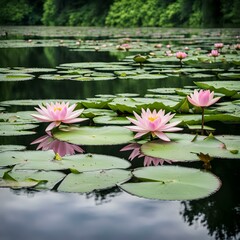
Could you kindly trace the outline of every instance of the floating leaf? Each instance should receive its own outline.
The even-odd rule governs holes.
[[[85,193],[94,191],[95,190],[100,190],[112,187],[114,187],[116,184],[124,182],[130,179],[132,175],[130,171],[123,170],[119,169],[114,169],[110,170],[105,170],[86,172],[78,174],[69,174],[60,185],[58,188],[58,191],[71,192]]]
[[[3,167],[8,166],[12,166],[21,163],[25,164],[26,163],[33,161],[33,162],[44,161],[51,161],[54,157],[54,153],[51,151],[7,151],[0,153],[0,166]]]
[[[0,136],[11,136],[24,135],[28,135],[35,134],[35,132],[33,131],[25,131],[27,130],[36,128],[37,126],[33,124],[27,124],[9,123],[4,123],[0,122]]]
[[[143,181],[142,182],[132,183],[125,183],[120,185],[121,188],[129,193],[137,196],[146,198],[150,199],[169,200],[190,200],[204,198],[216,192],[221,187],[221,182],[214,174],[196,169],[176,166],[156,166],[152,167],[148,167],[136,169],[134,170],[133,175]]]
[[[8,173],[11,177],[15,179],[15,181],[10,181],[5,180],[0,182],[0,186],[3,187],[14,187],[12,188],[21,187],[34,187],[37,189],[51,189],[60,181],[66,176],[64,173],[53,171],[14,171],[12,172],[8,172]]]
[[[3,81],[23,81],[30,80],[34,78],[34,75],[27,74],[21,73],[23,74],[0,74],[0,82]]]
[[[74,127],[62,128],[53,133],[54,137],[62,141],[64,141],[75,144],[82,145],[113,145],[127,143],[133,139],[133,135],[131,131],[123,127],[115,126],[93,127],[88,127],[82,126],[78,128]]]
[[[171,138],[171,142],[164,142],[159,140],[146,143],[142,145],[141,150],[144,154],[153,157],[161,158],[174,161],[179,161],[183,162],[188,161],[198,161],[199,159],[197,155],[200,153],[207,154],[212,157],[219,158],[240,159],[240,153],[236,154],[232,153],[224,147],[224,143],[217,139],[218,138],[210,137],[198,136],[193,142],[193,135],[187,134],[177,134],[170,133],[166,134]]]
[[[208,82],[195,82],[195,83],[199,88],[208,89],[217,93],[221,93],[227,96],[232,96],[236,94],[237,94],[238,91],[240,91],[240,82],[238,81],[210,81]]]
[[[107,125],[105,124],[120,125],[127,125],[132,123],[125,117],[113,116],[98,116],[93,118],[93,122],[96,124],[102,124]]]
[[[20,145],[0,145],[0,152],[9,151],[21,150],[25,150],[26,148],[26,146]]]
[[[14,170],[43,170],[47,171],[52,170],[65,170],[70,169],[78,172],[93,171],[106,169],[121,168],[127,168],[131,165],[129,162],[123,159],[117,157],[98,154],[77,154],[69,156],[65,156],[58,160],[49,159],[49,157],[32,159],[29,153],[29,159],[24,161],[18,161],[16,167],[15,165]]]

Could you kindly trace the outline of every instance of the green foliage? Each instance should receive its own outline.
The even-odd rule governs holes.
[[[131,0],[107,0],[103,1],[95,0],[78,0],[74,1],[60,0],[40,0],[34,2],[30,0],[11,0],[13,1],[2,0],[0,3],[1,12],[0,13],[0,25],[31,25],[42,24],[52,26],[58,25],[73,26],[100,26],[131,27],[221,27],[238,27],[240,23],[239,12],[240,4],[239,0]]]
[[[10,25],[14,24],[16,25],[23,24],[27,24],[27,20],[26,19],[29,13],[31,13],[32,9],[32,7],[24,0],[16,0],[10,1],[6,0],[2,0],[1,2],[0,0],[0,10],[1,8],[0,15],[0,24],[5,25]]]

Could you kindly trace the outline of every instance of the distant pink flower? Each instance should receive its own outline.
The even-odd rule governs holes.
[[[181,60],[187,57],[187,54],[184,52],[179,51],[179,52],[176,53],[176,57]]]
[[[240,50],[240,44],[237,44],[234,46],[236,50]]]
[[[222,43],[215,43],[214,46],[215,48],[219,49],[223,48],[224,44]]]
[[[49,150],[53,150],[54,152],[54,153],[58,154],[62,157],[66,155],[74,155],[76,151],[77,152],[82,153],[85,151],[79,146],[74,144],[72,144],[55,139],[49,135],[47,134],[37,139],[30,144],[39,144],[37,148],[37,150],[41,149],[45,151]]]
[[[156,136],[161,139],[165,141],[170,141],[170,140],[166,135],[164,132],[173,132],[183,130],[180,128],[174,126],[178,125],[181,121],[170,123],[166,123],[171,120],[175,114],[171,114],[169,113],[165,115],[165,111],[163,110],[159,110],[158,112],[154,109],[152,113],[148,108],[146,111],[143,108],[142,111],[141,116],[134,112],[133,113],[137,120],[127,117],[128,121],[129,120],[134,124],[137,126],[129,126],[125,127],[132,131],[137,133],[134,138],[138,138],[150,132],[153,137],[155,137]]]
[[[69,106],[69,102],[65,103],[64,102],[60,103],[59,102],[53,103],[48,104],[47,102],[46,107],[39,105],[39,108],[35,108],[40,114],[41,115],[35,114],[31,114],[33,117],[42,122],[51,122],[46,129],[46,131],[51,131],[54,127],[58,127],[61,123],[68,123],[66,124],[80,122],[86,120],[86,118],[76,118],[82,113],[84,109],[76,110],[74,111],[76,104]]]
[[[208,55],[213,57],[217,57],[221,54],[216,50],[211,50],[211,53]]]
[[[190,96],[187,96],[189,102],[193,105],[199,107],[207,107],[217,102],[220,98],[221,97],[218,97],[214,98],[214,91],[210,92],[210,90],[200,90],[199,92],[195,89],[193,94],[190,94]]]

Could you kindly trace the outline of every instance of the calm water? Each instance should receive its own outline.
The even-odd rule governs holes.
[[[188,201],[162,201],[142,199],[126,193],[116,188],[102,191],[98,191],[88,194],[60,193],[52,191],[40,192],[22,190],[0,189],[0,240],[27,240],[57,239],[61,240],[70,239],[96,239],[103,240],[112,239],[116,240],[129,239],[169,240],[176,239],[180,240],[239,239],[240,225],[240,206],[239,187],[240,165],[238,160],[225,160],[215,159],[212,165],[212,172],[218,176],[223,182],[221,189],[212,196],[200,200]],[[180,87],[193,84],[183,80],[175,81],[143,80],[140,85],[138,81],[111,81],[82,82],[68,81],[53,81],[41,80],[36,77],[33,81],[13,82],[0,82],[0,100],[60,98],[84,99],[88,97],[93,97],[97,94],[138,93],[142,96],[147,93],[145,89],[164,87]],[[65,47],[41,47],[39,48],[22,48],[0,49],[0,67],[55,67],[62,63],[96,61],[118,61],[117,56],[113,56],[106,52],[71,52]],[[37,135],[13,137],[0,137],[0,144],[21,144],[27,146],[27,149],[35,149],[35,146],[29,144],[38,137],[44,134],[44,128],[40,127]],[[83,147],[86,152],[107,154],[127,158],[129,152],[119,152],[123,146],[105,147],[89,147]],[[23,109],[34,110],[30,108],[14,107],[6,109],[14,112]],[[134,166],[143,166],[143,159],[132,162]],[[201,168],[201,163],[195,163],[196,167]]]

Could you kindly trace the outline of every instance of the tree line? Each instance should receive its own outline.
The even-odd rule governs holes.
[[[240,21],[239,12],[240,6],[240,0],[130,0],[76,0],[72,1],[64,0],[39,0],[35,1],[29,0],[0,0],[0,25],[35,25],[58,26],[103,26],[126,27],[240,27]]]

